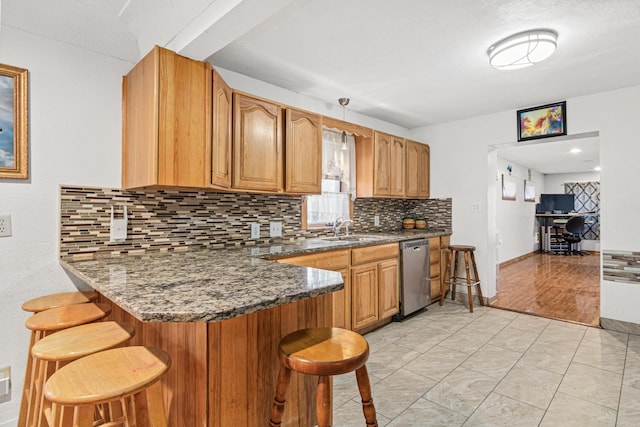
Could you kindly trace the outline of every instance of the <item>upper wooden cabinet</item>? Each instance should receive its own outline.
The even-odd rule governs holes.
[[[356,146],[356,166],[357,182],[356,189],[358,197],[405,197],[406,143],[404,139],[383,133],[375,131],[373,140],[364,138],[358,139]]]
[[[162,48],[156,47],[123,78],[123,119],[122,186],[126,188],[134,188],[156,186],[171,186],[204,187],[208,185],[207,169],[210,129],[211,91],[210,64],[189,59]]]
[[[211,166],[211,184],[216,187],[227,188],[231,188],[231,166],[232,144],[232,92],[230,88],[218,73],[212,69],[212,103],[213,107],[212,116]]]
[[[286,108],[285,137],[285,167],[286,171],[285,180],[285,189],[286,193],[307,194],[321,194],[322,158],[322,116],[290,108]]]
[[[430,151],[428,145],[406,140],[406,174],[405,195],[410,198],[429,198],[430,158]]]
[[[233,93],[233,156],[232,185],[233,189],[273,192],[281,192],[283,187],[282,112],[280,105],[261,99],[238,93]]]

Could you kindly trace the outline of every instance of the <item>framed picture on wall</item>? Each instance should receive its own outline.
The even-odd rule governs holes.
[[[27,131],[28,127],[27,102],[28,91],[27,86],[28,70],[7,65],[0,64],[0,178],[23,179],[28,179],[28,140]]]
[[[516,200],[516,183],[514,179],[510,176],[502,174],[502,200]]]
[[[542,138],[558,136],[567,134],[566,113],[566,101],[554,103],[525,109],[517,111],[518,141],[527,141]]]
[[[529,181],[525,180],[524,181],[524,201],[527,202],[535,202],[535,187],[533,183]]]

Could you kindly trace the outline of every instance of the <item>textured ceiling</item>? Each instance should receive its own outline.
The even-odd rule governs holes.
[[[156,43],[197,59],[209,59],[215,65],[333,104],[341,97],[352,98],[348,109],[411,129],[432,124],[547,103],[572,97],[640,84],[640,0],[537,0],[454,0],[446,2],[433,0],[191,0],[187,1],[161,0],[3,0],[2,5],[2,24],[136,63]],[[486,50],[494,42],[519,31],[540,27],[553,29],[559,33],[559,48],[550,59],[533,67],[510,72],[493,70],[488,64]]]
[[[482,0],[401,0],[192,0],[186,1],[164,0],[2,0],[1,24],[135,63],[157,43],[194,59],[208,59],[215,65],[336,105],[339,97],[352,98],[346,112],[354,111],[411,129],[423,126],[548,103],[559,100],[640,84],[640,0]],[[491,44],[509,35],[531,28],[550,28],[559,34],[558,49],[550,59],[533,67],[515,71],[497,71],[489,66],[486,51]]]

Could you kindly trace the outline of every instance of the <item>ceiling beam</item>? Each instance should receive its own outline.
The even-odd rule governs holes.
[[[181,30],[165,47],[193,59],[205,60],[252,29],[260,24],[294,0],[216,0],[202,13]]]

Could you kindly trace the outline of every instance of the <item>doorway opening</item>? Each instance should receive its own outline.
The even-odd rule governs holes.
[[[599,203],[599,190],[600,172],[594,169],[599,165],[599,132],[590,132],[582,134],[555,138],[548,142],[502,144],[493,147],[489,163],[496,171],[495,187],[496,275],[496,296],[489,301],[493,307],[595,326],[599,326],[600,288]],[[564,251],[549,252],[549,235],[560,236],[570,215],[587,215],[587,209],[594,209],[593,216],[595,220],[589,220],[590,225],[581,234],[581,248],[587,256],[565,255]],[[540,194],[572,194],[580,188],[596,188],[598,192],[576,196],[575,208],[552,220],[542,221]],[[585,196],[594,198],[583,203]],[[556,210],[548,214],[561,214]],[[505,189],[505,181],[510,186]]]

